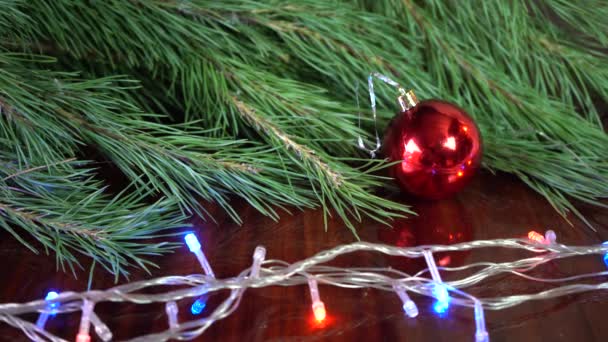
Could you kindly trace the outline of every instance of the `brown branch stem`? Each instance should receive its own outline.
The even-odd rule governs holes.
[[[260,129],[282,142],[286,147],[288,149],[295,151],[298,156],[305,160],[310,162],[318,167],[328,179],[332,181],[334,186],[339,187],[343,182],[342,176],[338,173],[332,170],[329,165],[324,162],[316,155],[314,151],[307,147],[296,142],[287,134],[280,129],[269,120],[256,114],[254,109],[250,107],[246,104],[233,96],[232,100],[241,115],[251,124],[258,129]]]
[[[28,173],[58,165],[68,163],[76,160],[76,158],[70,158],[57,162],[39,166],[23,170],[20,171],[10,175],[0,180],[1,181],[5,181]]]

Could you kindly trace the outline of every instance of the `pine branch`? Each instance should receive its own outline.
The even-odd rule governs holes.
[[[127,97],[117,85],[117,79],[104,79],[85,81],[71,81],[67,79],[57,82],[55,77],[61,75],[38,73],[38,80],[27,79],[27,71],[13,73],[6,68],[0,76],[0,82],[5,81],[0,97],[10,99],[11,103],[3,101],[6,114],[17,115],[20,120],[0,121],[0,126],[12,137],[22,136],[22,146],[39,146],[27,151],[19,150],[24,159],[33,158],[35,154],[44,155],[43,150],[74,151],[77,145],[82,141],[95,145],[120,167],[141,189],[149,187],[177,200],[184,212],[194,211],[200,213],[204,210],[200,203],[200,199],[215,201],[229,212],[236,221],[240,220],[228,203],[228,194],[239,195],[264,214],[277,218],[274,205],[293,205],[301,207],[311,206],[307,190],[294,189],[284,184],[301,177],[277,167],[280,163],[272,154],[267,154],[269,148],[241,140],[206,137],[203,131],[185,131],[179,128],[162,125],[144,120],[145,115],[138,112],[135,106],[118,99]],[[55,89],[50,95],[37,89]],[[16,90],[28,87],[30,91],[25,94]],[[52,131],[43,130],[41,126],[53,127]],[[39,130],[49,134],[38,134]]]
[[[37,171],[50,168],[51,167],[66,163],[69,163],[76,160],[76,158],[69,158],[58,162],[47,165],[43,165],[35,167],[31,167],[27,169],[18,171],[3,178],[0,181],[4,182],[12,178],[23,176],[23,175]]]
[[[14,26],[27,26],[38,40],[1,44],[5,49],[26,50],[35,55],[42,47],[61,61],[52,68],[80,70],[89,81],[67,81],[75,74],[57,74],[26,67],[0,77],[0,104],[6,121],[1,126],[7,138],[35,148],[17,151],[21,159],[37,157],[46,148],[57,154],[46,163],[70,157],[82,142],[96,145],[131,178],[179,201],[183,211],[198,207],[192,194],[218,202],[230,212],[227,194],[236,193],[267,215],[276,216],[272,205],[322,206],[327,215],[332,209],[349,224],[367,215],[384,222],[406,208],[370,194],[383,180],[369,173],[387,165],[378,160],[356,169],[355,137],[366,134],[357,125],[354,97],[358,85],[372,70],[388,73],[416,90],[420,98],[441,97],[467,107],[480,125],[485,141],[485,166],[515,174],[541,194],[562,214],[575,210],[570,198],[601,205],[599,200],[608,196],[608,171],[605,167],[607,138],[594,103],[608,100],[605,21],[606,6],[596,0],[597,10],[561,0],[514,2],[497,1],[469,2],[391,0],[330,2],[318,0],[288,1],[104,1],[92,6],[81,1],[25,1],[16,7],[30,17]],[[393,115],[395,95],[387,89],[377,88],[384,121]],[[141,82],[143,89],[117,89],[116,74],[127,74]],[[166,126],[158,116],[144,115],[139,108],[162,111],[178,123],[184,115],[184,125]],[[555,16],[575,27],[574,32],[552,24],[549,15]],[[61,135],[33,135],[44,128]],[[45,61],[28,59],[24,64],[41,66]],[[59,86],[49,81],[57,77]]]
[[[0,42],[5,43],[12,42],[10,43],[29,41],[32,37],[31,22],[29,21],[29,17],[22,9],[25,1],[21,0],[0,0]]]
[[[214,108],[214,112],[206,113],[206,123],[215,122],[219,116],[227,129],[221,134],[233,134],[247,130],[252,123],[263,121],[272,134],[267,140],[275,153],[270,159],[279,158],[286,164],[283,173],[301,170],[296,173],[276,180],[294,187],[290,193],[312,194],[306,198],[290,196],[281,203],[304,205],[311,200],[322,205],[327,215],[332,208],[353,229],[350,217],[361,221],[360,210],[371,213],[383,222],[397,215],[394,211],[408,212],[404,206],[378,198],[369,192],[373,190],[369,185],[378,183],[379,179],[331,159],[352,154],[355,150],[354,142],[357,136],[364,133],[356,127],[355,116],[344,112],[342,103],[330,100],[322,89],[253,69],[242,62],[222,53],[227,44],[209,47],[211,34],[220,33],[214,28],[208,28],[197,23],[208,19],[199,17],[200,12],[184,14],[184,9],[170,7],[172,3],[132,2],[119,12],[111,10],[118,4],[109,2],[94,10],[106,11],[108,29],[115,23],[124,20],[123,16],[135,11],[134,18],[143,10],[162,18],[164,23],[182,24],[183,30],[167,30],[165,34],[156,36],[142,35],[143,31],[162,29],[150,27],[147,21],[133,22],[131,36],[124,40],[119,36],[115,42],[104,41],[110,44],[107,49],[91,46],[89,37],[70,36],[70,44],[62,45],[62,37],[54,36],[53,40],[59,42],[59,49],[68,52],[75,58],[91,54],[103,56],[102,60],[110,60],[110,64],[117,63],[119,58],[131,68],[141,66],[136,57],[145,52],[138,45],[137,40],[159,39],[163,41],[145,42],[147,46],[168,43],[167,48],[172,49],[170,40],[194,40],[186,46],[195,46],[204,42],[207,50],[218,49],[209,59],[202,58],[202,63],[191,57],[202,53],[195,50],[175,56],[167,50],[152,58],[164,58],[161,69],[152,63],[143,66],[156,70],[173,83],[169,90],[169,96],[176,87],[174,75],[190,75],[189,79],[182,79],[178,93],[189,96],[183,106],[186,111],[190,108]],[[225,93],[213,96],[223,102],[211,105],[204,99],[194,102],[204,88],[203,84],[211,83],[232,88]],[[54,22],[70,20],[63,14],[77,10],[66,3],[56,2],[43,12]],[[253,120],[231,100],[231,91],[242,92],[248,102],[248,106],[260,114]],[[195,77],[200,74],[190,69],[183,71],[185,65],[194,65],[201,70],[210,66],[219,67],[218,79],[201,80]],[[104,147],[122,169],[130,161],[120,159],[121,153]],[[246,198],[265,214],[275,214],[257,202],[253,193]],[[359,183],[346,186],[335,186],[345,181],[341,173],[347,173],[349,178],[355,177]],[[162,192],[173,191],[171,195],[188,198],[186,192],[172,188]],[[304,137],[298,137],[295,132],[304,127],[308,128]],[[157,169],[143,161],[137,164],[149,165],[137,172]],[[240,192],[243,187],[229,186],[229,192]],[[90,8],[81,8],[84,16],[93,15]],[[307,106],[300,106],[300,101],[309,99]],[[215,199],[229,210],[223,199]],[[258,134],[248,134],[248,138],[259,138]],[[109,144],[101,140],[95,140],[95,144]],[[179,179],[179,175],[171,174],[171,180]],[[121,50],[119,55],[113,49],[119,46]],[[263,84],[258,83],[261,76],[266,80]],[[332,156],[326,155],[324,151],[332,151]],[[200,33],[195,38],[190,32]],[[265,175],[266,182],[270,181],[269,175]],[[213,191],[211,185],[204,190]],[[277,192],[277,197],[287,192]],[[276,97],[277,92],[284,95]]]
[[[170,252],[176,245],[169,242],[154,243],[145,240],[166,236],[167,231],[183,225],[184,217],[175,214],[175,202],[165,199],[148,206],[142,200],[149,194],[132,189],[112,198],[104,193],[104,189],[99,182],[92,179],[92,170],[78,167],[84,163],[79,161],[63,161],[50,165],[40,165],[22,170],[23,161],[16,155],[1,151],[0,161],[4,166],[0,172],[0,226],[11,234],[31,251],[38,253],[37,249],[23,234],[28,234],[44,247],[45,253],[54,252],[59,266],[65,271],[66,266],[76,275],[74,266],[83,268],[78,255],[89,257],[116,276],[129,276],[128,266],[136,265],[145,269],[155,265],[144,257]]]

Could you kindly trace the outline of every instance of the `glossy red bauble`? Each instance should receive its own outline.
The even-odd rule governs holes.
[[[480,165],[482,154],[482,146],[481,137],[477,126],[473,120],[464,110],[450,103],[437,100],[428,100],[418,103],[413,107],[398,114],[393,120],[384,135],[383,153],[392,161],[401,161],[391,167],[390,172],[400,187],[406,192],[422,198],[433,199],[439,199],[448,197],[463,189],[470,180]]]

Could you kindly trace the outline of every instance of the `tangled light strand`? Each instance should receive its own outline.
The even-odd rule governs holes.
[[[45,330],[42,320],[32,323],[19,317],[24,314],[37,312],[46,319],[51,315],[82,311],[80,328],[76,341],[90,341],[89,330],[91,324],[98,336],[106,342],[112,339],[111,331],[94,312],[93,307],[99,302],[123,302],[135,304],[165,303],[168,325],[165,331],[137,337],[129,341],[144,341],[189,340],[201,335],[214,323],[226,317],[236,310],[246,289],[273,286],[295,286],[307,284],[311,291],[313,312],[317,320],[322,321],[325,317],[325,307],[319,296],[317,283],[345,288],[371,288],[394,292],[402,301],[405,314],[412,320],[418,315],[418,308],[407,292],[432,297],[440,302],[449,300],[450,304],[472,308],[476,326],[475,341],[480,342],[490,341],[485,324],[484,310],[501,310],[527,301],[547,299],[576,293],[608,289],[608,282],[593,284],[569,284],[536,293],[487,298],[476,298],[464,290],[485,279],[502,274],[512,274],[532,281],[556,283],[605,276],[608,272],[590,273],[561,278],[541,278],[524,274],[538,266],[554,260],[583,255],[604,255],[608,253],[608,245],[570,246],[556,243],[554,233],[547,232],[546,236],[552,237],[541,241],[534,239],[515,239],[481,240],[449,245],[432,245],[412,247],[399,247],[363,242],[342,245],[319,253],[309,258],[291,264],[278,260],[265,260],[266,250],[260,246],[254,252],[252,265],[235,277],[223,279],[215,279],[195,236],[189,234],[187,240],[190,248],[200,261],[205,273],[185,276],[170,276],[129,283],[101,291],[67,292],[32,302],[0,304],[0,320],[23,331],[26,336],[35,341],[66,341]],[[390,268],[371,267],[345,268],[323,265],[338,256],[359,251],[366,251],[410,258],[425,258],[429,268],[412,275]],[[432,253],[447,252],[499,247],[529,251],[537,254],[532,257],[504,263],[480,262],[458,267],[436,267]],[[206,317],[178,323],[176,302],[185,299],[193,300],[221,290],[230,290],[229,296]],[[438,270],[446,272],[469,270],[475,272],[459,280],[442,282]],[[143,290],[157,286],[172,286],[176,289],[154,294],[139,293]],[[432,278],[423,277],[429,271]]]

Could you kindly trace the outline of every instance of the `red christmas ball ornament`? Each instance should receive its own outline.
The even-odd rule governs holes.
[[[430,100],[419,102],[411,90],[398,98],[402,110],[393,120],[384,134],[383,154],[392,161],[401,161],[390,168],[391,175],[405,192],[427,199],[439,199],[448,197],[462,190],[469,182],[480,165],[482,156],[482,142],[478,127],[473,120],[464,110],[453,104],[438,100]]]

